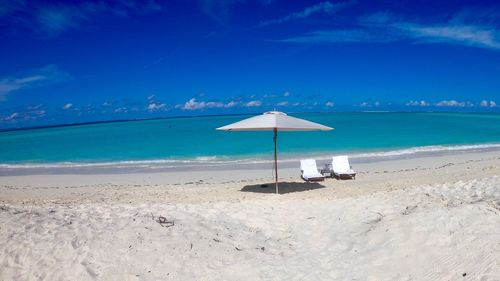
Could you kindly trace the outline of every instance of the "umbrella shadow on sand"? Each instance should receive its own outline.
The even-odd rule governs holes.
[[[297,192],[312,190],[324,188],[326,187],[316,182],[279,182],[279,193],[282,194]],[[275,187],[275,183],[267,183],[263,184],[249,185],[245,186],[240,190],[243,192],[268,193],[276,193]]]

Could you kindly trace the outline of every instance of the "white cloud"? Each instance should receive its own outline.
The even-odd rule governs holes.
[[[384,33],[374,31],[370,31],[362,29],[350,29],[346,30],[323,30],[313,31],[301,36],[296,36],[279,40],[279,42],[292,43],[303,43],[307,44],[322,43],[337,43],[360,42],[374,42],[379,43],[392,42],[397,40],[391,35]]]
[[[4,119],[6,121],[12,121],[16,119],[19,115],[19,113],[15,112],[13,113],[9,116]]]
[[[0,101],[4,99],[9,94],[16,91],[29,88],[33,88],[42,86],[46,84],[58,82],[69,78],[68,74],[60,70],[57,66],[53,65],[49,65],[42,68],[31,71],[24,75],[12,76],[0,78]]]
[[[102,106],[107,107],[111,106],[112,104],[108,102],[104,102],[102,105]]]
[[[165,108],[166,104],[162,103],[156,103],[152,102],[154,103],[150,103],[147,108],[149,112],[150,111],[151,112],[159,110]]]
[[[31,106],[27,106],[25,111],[22,114],[24,119],[27,120],[32,120],[40,118],[46,116],[46,110],[43,109],[43,104],[37,104],[39,105]]]
[[[34,106],[29,106],[25,109],[30,110],[35,110],[40,108],[44,105],[43,104],[39,104]]]
[[[291,94],[287,91],[282,95],[285,97],[289,97],[290,95]]]
[[[289,102],[287,101],[284,101],[277,103],[276,106],[284,106],[282,107],[287,106],[289,105]]]
[[[227,109],[228,108],[231,108],[236,106],[239,105],[239,102],[235,101],[230,101],[230,102],[226,104]]]
[[[117,108],[112,112],[117,113],[127,113],[128,111],[129,110],[125,107],[119,107]]]
[[[406,106],[418,106],[423,107],[430,106],[430,105],[427,101],[423,100],[419,101],[412,101],[414,100],[411,101],[407,103],[406,102]]]
[[[381,12],[358,18],[358,22],[356,27],[349,29],[319,30],[313,31],[300,36],[296,36],[280,40],[281,42],[298,43],[331,43],[354,42],[371,42],[386,43],[398,41],[411,41],[415,43],[442,43],[457,44],[495,50],[500,50],[500,32],[496,26],[490,24],[478,22],[476,17],[471,16],[468,22],[465,18],[454,17],[452,21],[428,24],[414,21],[415,22],[399,20],[391,14]]]
[[[335,105],[335,103],[330,101],[329,101],[325,103],[325,106],[328,107],[334,107]]]
[[[199,101],[195,98],[192,98],[183,104],[179,104],[174,107],[178,109],[189,110],[198,110],[216,108],[231,108],[236,106],[239,105],[239,101],[231,101],[226,104],[222,102],[214,101],[204,102],[206,101]]]
[[[146,98],[149,100],[153,100],[155,96],[156,95],[151,95]]]
[[[69,103],[65,104],[62,108],[62,109],[67,110],[73,107],[73,104],[72,103]]]
[[[182,106],[178,106],[178,108],[181,108],[187,110],[194,110],[201,109],[205,108],[205,102],[200,102],[196,101],[196,98],[193,98],[188,101]]]
[[[246,107],[260,107],[262,105],[262,101],[258,100],[252,100],[254,101],[250,101],[245,104]]]
[[[479,105],[482,107],[490,107],[492,108],[497,106],[496,102],[494,101],[492,101],[482,100]]]
[[[221,102],[206,102],[206,107],[209,108],[221,108],[225,107],[225,104]]]
[[[33,107],[28,107],[26,111],[21,114],[17,114],[16,117],[16,119],[23,118],[21,119],[28,120],[33,120],[46,116],[46,111],[38,108],[37,109],[33,109]]]
[[[382,104],[378,101],[376,101],[372,103],[370,102],[362,102],[361,104],[357,105],[354,106],[365,107],[378,107]]]
[[[394,27],[407,32],[407,35],[419,40],[420,42],[431,43],[439,43],[446,42],[466,45],[500,50],[500,34],[495,28],[470,25],[457,25],[453,24],[429,26],[414,24],[402,24],[395,24]]]
[[[441,107],[465,107],[467,103],[465,102],[461,102],[454,100],[444,100],[435,104],[436,106]]]
[[[303,19],[309,17],[314,14],[319,13],[324,13],[329,14],[333,13],[354,3],[354,1],[344,2],[333,4],[328,1],[324,1],[326,2],[321,2],[305,8],[301,11],[293,13],[281,18],[265,21],[258,25],[258,27],[263,27],[275,24],[279,24],[294,20]]]

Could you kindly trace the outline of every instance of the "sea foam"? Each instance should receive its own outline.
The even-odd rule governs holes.
[[[0,164],[0,168],[7,169],[33,169],[56,168],[100,168],[98,167],[119,168],[135,167],[144,168],[165,168],[188,167],[211,167],[235,165],[261,164],[272,163],[272,155],[260,155],[253,157],[246,157],[238,158],[226,156],[200,156],[190,159],[163,159],[141,160],[119,161],[93,162],[67,162],[45,163],[17,163],[13,164],[9,163]],[[279,162],[294,162],[299,161],[299,159],[312,157],[318,160],[329,160],[333,155],[346,154],[352,159],[382,160],[386,158],[411,157],[417,157],[428,154],[434,154],[455,153],[494,150],[500,149],[500,143],[491,143],[487,144],[461,145],[443,146],[445,145],[423,146],[394,150],[363,152],[337,151],[327,152],[310,152],[302,154],[281,154]]]

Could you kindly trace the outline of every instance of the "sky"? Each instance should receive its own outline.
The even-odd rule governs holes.
[[[271,110],[289,112],[394,111],[500,111],[500,3],[496,1],[351,0],[339,1],[233,0],[183,0],[161,1],[149,0],[67,1],[5,0],[0,2],[0,128],[11,128],[111,120],[219,114],[256,113]]]

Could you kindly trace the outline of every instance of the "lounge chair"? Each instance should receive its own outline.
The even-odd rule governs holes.
[[[300,167],[302,175],[300,176],[306,181],[322,181],[324,180],[324,176],[320,173],[319,172],[317,168],[316,161],[313,159],[306,159],[300,161]]]
[[[355,179],[356,173],[352,168],[352,166],[350,166],[348,156],[344,155],[340,156],[334,156],[332,159],[332,167],[333,175],[338,179],[346,178]]]

